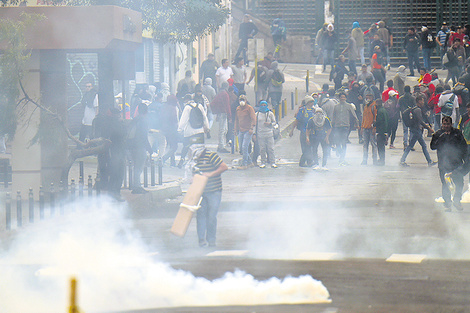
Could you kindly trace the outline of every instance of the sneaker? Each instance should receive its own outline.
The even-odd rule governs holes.
[[[277,165],[273,163],[271,166],[271,168],[278,168],[278,166]]]
[[[395,146],[391,145],[390,146],[389,148],[391,149],[395,149]]]
[[[259,168],[264,169],[262,168],[266,168],[266,165],[265,164],[261,164],[260,166],[259,164]]]
[[[329,171],[329,169],[325,166],[324,166],[319,169],[322,171]]]
[[[319,170],[320,168],[320,167],[318,164],[314,166],[313,169],[314,170]]]
[[[205,240],[200,240],[199,242],[199,246],[202,247],[207,247],[208,245],[207,241]]]
[[[399,162],[400,166],[405,167],[409,167],[409,165],[405,162],[400,162],[400,164]]]
[[[453,204],[454,208],[455,208],[459,211],[463,211],[463,208],[460,202],[454,202]]]
[[[428,167],[431,167],[439,163],[435,161],[431,161],[433,162],[428,163]]]
[[[365,160],[361,162],[361,165],[367,165],[367,160],[366,162]]]

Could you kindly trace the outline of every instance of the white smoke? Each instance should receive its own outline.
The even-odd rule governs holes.
[[[153,260],[139,236],[132,226],[132,221],[125,218],[125,208],[102,199],[76,205],[76,212],[28,226],[20,231],[8,250],[0,253],[0,301],[2,313],[45,313],[64,312],[68,305],[70,277],[76,277],[78,281],[78,303],[83,311],[117,311],[158,307],[191,306],[242,305],[288,303],[321,303],[330,302],[328,290],[321,283],[310,276],[288,277],[282,280],[274,278],[264,281],[257,281],[253,276],[241,271],[226,274],[221,278],[211,281],[181,270],[175,270],[167,264]]]

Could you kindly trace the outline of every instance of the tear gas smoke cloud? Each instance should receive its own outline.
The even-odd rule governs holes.
[[[77,211],[62,217],[57,217],[28,227],[20,231],[8,250],[0,252],[0,300],[2,313],[64,312],[68,306],[69,280],[74,275],[78,280],[79,293],[78,300],[81,309],[87,312],[108,311],[117,311],[158,307],[186,306],[239,305],[287,303],[315,303],[330,302],[328,290],[321,283],[310,276],[288,277],[282,280],[274,278],[264,281],[258,281],[252,276],[241,271],[226,274],[222,277],[213,281],[194,276],[188,272],[173,269],[167,264],[153,260],[149,255],[137,232],[132,228],[132,221],[125,218],[125,207],[112,204],[106,200],[102,199],[76,205]]]

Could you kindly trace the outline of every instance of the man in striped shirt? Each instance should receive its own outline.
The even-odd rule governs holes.
[[[216,246],[217,213],[221,202],[222,188],[222,183],[221,174],[229,168],[223,161],[217,153],[208,151],[204,148],[197,154],[195,159],[196,163],[194,168],[194,172],[209,177],[208,181],[203,193],[201,205],[197,212],[197,232],[199,240],[199,244],[201,247],[210,246]]]
[[[440,56],[441,62],[442,64],[442,59],[447,50],[446,40],[447,36],[447,34],[449,31],[448,27],[446,22],[444,22],[443,21],[441,31],[440,29],[436,36],[436,41],[440,48]]]

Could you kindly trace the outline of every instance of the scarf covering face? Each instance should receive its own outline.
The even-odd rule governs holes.
[[[262,113],[265,113],[269,111],[269,109],[267,105],[262,105],[260,106],[258,111]]]
[[[324,112],[321,108],[317,108],[313,117],[313,121],[316,127],[320,128],[324,126],[326,119],[326,115]]]

